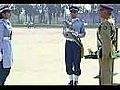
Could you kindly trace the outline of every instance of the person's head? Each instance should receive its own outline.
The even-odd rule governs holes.
[[[9,6],[4,6],[0,8],[0,18],[9,19],[11,16],[11,8],[10,10]]]
[[[75,6],[71,6],[69,9],[71,17],[73,18],[77,17],[79,9],[79,8]]]
[[[100,15],[101,18],[106,19],[107,19],[111,16],[113,9],[110,5],[102,4],[101,4],[98,9],[98,11]]]

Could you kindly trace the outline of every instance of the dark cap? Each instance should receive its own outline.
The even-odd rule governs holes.
[[[0,13],[7,11],[11,11],[11,10],[7,4],[6,6],[2,6],[0,9]]]
[[[78,12],[79,10],[80,9],[76,6],[73,6],[69,7],[70,12],[74,11]]]
[[[99,10],[102,9],[106,9],[112,11],[113,11],[113,7],[107,4],[102,4],[99,6]]]

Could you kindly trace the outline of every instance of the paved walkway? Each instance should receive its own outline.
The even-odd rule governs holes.
[[[11,72],[8,78],[7,77],[6,85],[67,85],[68,81],[69,80],[67,75],[66,74],[65,70],[64,53],[64,49],[65,39],[62,34],[62,29],[58,28],[38,28],[34,29],[20,28],[14,28],[13,36],[14,64],[12,68]],[[98,61],[97,59],[85,59],[83,58],[81,62],[81,67],[82,73],[79,79],[79,85],[99,85],[99,83],[98,79],[92,78],[94,77],[97,75],[98,75],[99,70]],[[87,34],[86,36],[82,41],[85,47],[85,54],[88,54],[87,48],[91,48],[93,51],[96,50],[96,29],[87,29]],[[115,68],[114,72],[117,73],[115,72],[119,73],[115,76],[114,77],[114,83],[119,83],[120,81],[120,59],[116,59],[115,62]]]

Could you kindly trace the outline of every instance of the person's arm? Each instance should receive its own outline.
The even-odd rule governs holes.
[[[70,20],[65,20],[63,23],[63,33],[64,37],[69,37],[69,33],[73,32],[74,31],[70,29],[74,28],[70,26],[72,26],[72,22],[68,21]]]
[[[82,22],[80,30],[78,34],[78,37],[82,38],[85,37],[86,34],[85,29],[84,23]]]
[[[4,31],[4,27],[2,22],[0,22],[0,51],[2,51],[2,44],[3,38],[4,34],[3,36]]]
[[[63,20],[63,32],[64,38],[66,35],[66,30],[67,28],[65,22]]]
[[[81,26],[78,32],[74,32],[73,35],[75,35],[77,37],[82,38],[86,35],[84,23],[82,22],[81,21]]]

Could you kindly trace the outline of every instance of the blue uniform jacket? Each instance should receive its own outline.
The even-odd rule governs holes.
[[[3,67],[4,68],[10,68],[12,66],[13,60],[12,44],[11,40],[9,39],[10,37],[10,35],[12,31],[11,22],[10,24],[9,20],[4,19],[0,19],[0,49],[2,52]]]
[[[73,24],[73,28],[75,32],[76,33],[77,33],[80,38],[84,37],[86,35],[84,23],[81,19],[77,18],[76,19]],[[63,29],[63,34],[65,34],[66,33],[68,28],[67,28],[66,24],[64,24]],[[72,18],[68,18],[67,20],[72,22]]]

